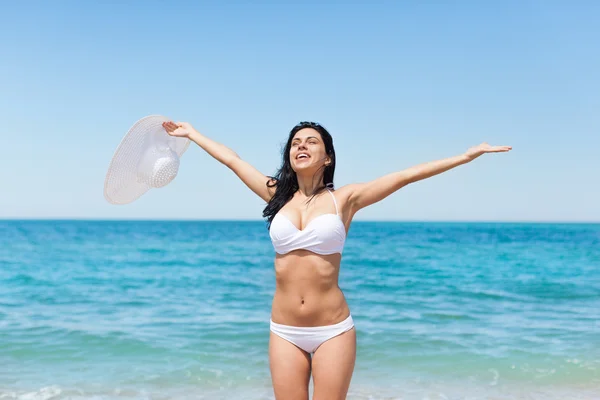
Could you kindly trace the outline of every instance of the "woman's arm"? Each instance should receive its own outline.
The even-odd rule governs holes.
[[[399,189],[408,184],[434,176],[471,161],[485,153],[498,152],[506,152],[513,148],[509,146],[490,146],[487,142],[480,145],[472,147],[463,154],[456,156],[443,159],[420,164],[406,169],[383,176],[370,182],[349,185],[349,200],[353,213],[363,208],[382,200]]]
[[[169,135],[179,137],[187,137],[203,149],[214,158],[232,170],[249,188],[266,202],[270,200],[274,193],[275,188],[266,186],[270,179],[247,162],[243,160],[232,150],[226,146],[211,139],[201,134],[193,128],[191,124],[184,122],[167,122],[162,124]]]

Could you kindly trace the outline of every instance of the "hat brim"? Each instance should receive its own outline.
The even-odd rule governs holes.
[[[149,184],[139,180],[137,168],[150,141],[148,139],[152,135],[162,136],[179,158],[189,148],[190,140],[182,137],[172,137],[162,128],[162,123],[170,120],[166,117],[158,115],[151,115],[140,119],[130,128],[117,148],[109,165],[104,186],[104,197],[110,203],[119,205],[131,203],[152,188]]]

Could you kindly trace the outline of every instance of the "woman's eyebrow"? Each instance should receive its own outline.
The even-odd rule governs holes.
[[[314,136],[309,136],[305,138],[308,139],[314,139],[318,140],[318,138]],[[294,138],[293,141],[297,141],[303,139],[301,138]]]

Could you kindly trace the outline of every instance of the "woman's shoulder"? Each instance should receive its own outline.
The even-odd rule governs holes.
[[[335,189],[334,193],[335,192],[336,196],[344,197],[346,196],[350,196],[357,187],[360,184],[351,183],[353,184],[347,184]]]
[[[347,184],[335,189],[333,192],[337,200],[343,202],[341,203],[346,203],[351,197],[355,190],[357,186],[357,184],[352,183],[354,184]]]

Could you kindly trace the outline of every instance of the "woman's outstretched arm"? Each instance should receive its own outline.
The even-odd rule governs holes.
[[[471,161],[485,153],[504,152],[510,151],[513,148],[509,146],[491,146],[485,142],[480,145],[472,147],[463,154],[439,160],[424,163],[410,167],[406,169],[383,176],[370,182],[348,185],[349,195],[349,201],[354,212],[382,200],[399,189],[408,184],[415,182],[434,176]]]
[[[255,193],[268,203],[274,193],[275,187],[267,187],[267,183],[270,179],[247,162],[241,159],[232,149],[205,136],[198,132],[191,124],[184,122],[174,122],[170,121],[162,124],[169,135],[179,137],[187,137],[203,149],[214,158],[229,168]]]

